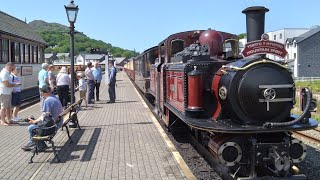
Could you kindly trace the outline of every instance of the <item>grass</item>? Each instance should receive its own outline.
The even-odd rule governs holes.
[[[309,87],[313,94],[320,94],[320,80],[314,80],[312,81],[297,81],[295,82],[296,86],[297,91],[298,90],[303,87]],[[296,114],[300,114],[302,113],[299,107],[299,99],[297,96],[296,100],[296,104],[293,110],[292,109],[292,113]],[[315,119],[320,122],[320,113],[318,109],[318,112],[312,112],[312,118]],[[320,103],[318,100],[317,103],[317,107],[320,108]]]
[[[299,103],[300,105],[299,98],[300,97],[296,97],[296,105],[295,103],[293,110],[292,108],[291,113],[299,115],[303,112],[300,110]],[[311,114],[312,118],[318,121],[319,123],[320,121],[320,112],[318,111],[316,112],[312,112]],[[317,102],[317,107],[319,107],[320,109],[320,102]]]
[[[320,94],[320,80],[315,80],[313,81],[298,81],[294,82],[296,83],[296,88],[299,89],[301,88],[299,87],[309,87],[313,93],[318,94]]]

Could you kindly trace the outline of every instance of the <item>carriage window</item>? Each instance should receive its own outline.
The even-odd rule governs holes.
[[[29,49],[30,45],[26,44],[25,45],[25,63],[30,63],[30,55],[29,57],[30,51],[30,47]]]
[[[25,62],[25,58],[24,60],[25,53],[24,49],[25,45],[21,43],[20,44],[20,53],[21,63],[24,63]]]
[[[183,51],[184,47],[184,41],[182,40],[174,40],[172,41],[171,42],[171,55],[173,55],[179,52]]]
[[[4,63],[8,62],[9,58],[9,41],[5,39],[3,39],[2,42],[2,61],[0,61]]]
[[[160,50],[161,56],[164,55],[165,55],[165,46],[163,45],[161,45]]]
[[[17,63],[20,63],[21,62],[20,59],[20,44],[18,42],[14,42],[14,57],[15,61],[13,62]]]
[[[35,46],[33,46],[33,63],[37,63],[37,47]]]

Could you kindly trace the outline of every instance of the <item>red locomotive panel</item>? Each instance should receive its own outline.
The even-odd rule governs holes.
[[[166,78],[167,76],[166,84],[167,94],[166,101],[171,104],[178,109],[183,112],[184,112],[184,87],[183,89],[184,83],[183,79],[184,77],[184,73],[182,72],[167,71],[166,74],[167,72]]]

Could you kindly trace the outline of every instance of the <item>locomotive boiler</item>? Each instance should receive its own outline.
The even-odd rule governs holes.
[[[154,63],[150,70],[151,75],[149,92],[153,95],[158,112],[170,130],[187,126],[198,140],[205,146],[218,162],[228,167],[232,174],[240,179],[251,179],[268,176],[276,178],[299,179],[306,178],[301,174],[295,174],[292,167],[303,160],[306,155],[306,145],[291,136],[291,131],[299,131],[317,128],[318,122],[310,118],[310,113],[314,108],[311,91],[307,88],[303,88],[302,99],[304,105],[302,114],[298,116],[292,115],[291,111],[295,103],[295,85],[291,73],[285,63],[268,59],[265,54],[270,53],[284,57],[285,50],[283,45],[269,40],[264,31],[264,23],[265,13],[269,11],[266,7],[249,7],[242,12],[246,14],[247,22],[247,35],[248,43],[241,56],[239,54],[238,37],[232,34],[210,29],[206,30],[190,31],[174,34],[161,42],[157,48],[158,57],[152,60]]]

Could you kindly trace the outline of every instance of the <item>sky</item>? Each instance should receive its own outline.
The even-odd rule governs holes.
[[[250,6],[264,6],[270,10],[266,15],[265,32],[272,31],[284,28],[309,28],[316,25],[320,25],[320,0],[196,0],[134,0],[75,0],[74,3],[79,6],[78,16],[75,25],[76,29],[91,38],[103,41],[122,48],[141,52],[156,45],[170,35],[178,32],[211,28],[217,30],[237,34],[246,33],[245,22],[245,15],[240,12]],[[0,10],[17,18],[29,22],[36,20],[43,20],[47,22],[56,22],[68,26],[68,22],[64,6],[69,4],[71,0],[2,0]]]

